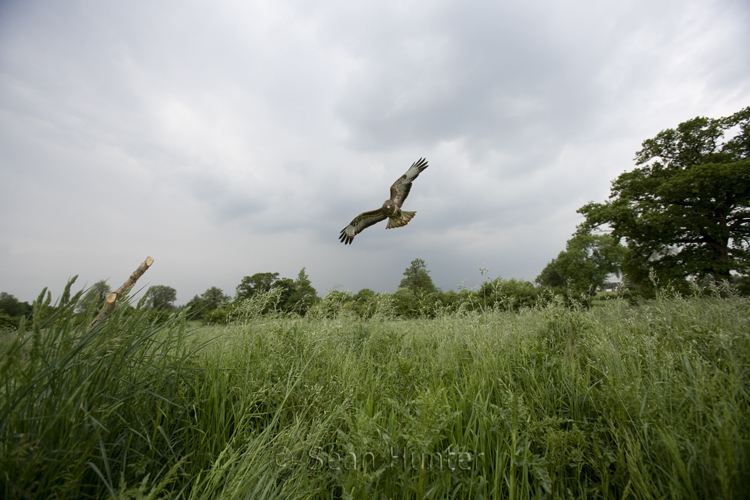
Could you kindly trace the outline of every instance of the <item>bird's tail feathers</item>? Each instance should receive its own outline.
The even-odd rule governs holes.
[[[415,211],[403,211],[401,212],[403,220],[407,223],[411,221],[413,219],[417,212]]]
[[[414,217],[417,211],[401,211],[401,218],[389,218],[387,223],[386,229],[396,228],[406,226]]]

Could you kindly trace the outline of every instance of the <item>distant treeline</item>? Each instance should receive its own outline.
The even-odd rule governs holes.
[[[321,299],[302,268],[296,279],[280,278],[278,273],[267,272],[244,277],[236,288],[234,297],[227,296],[219,287],[211,287],[182,306],[175,308],[176,291],[171,287],[160,285],[151,287],[138,302],[137,307],[151,310],[151,320],[164,321],[173,313],[184,312],[187,320],[199,320],[206,324],[226,324],[264,315],[303,316],[330,318],[346,315],[367,319],[378,317],[385,319],[402,318],[433,318],[439,316],[476,312],[503,311],[518,311],[523,308],[543,306],[551,302],[577,307],[587,307],[605,300],[618,298],[636,301],[648,298],[648,293],[623,287],[613,291],[579,287],[571,280],[561,286],[541,285],[543,274],[534,283],[515,279],[486,279],[478,288],[443,291],[434,285],[424,259],[415,259],[403,273],[404,277],[395,293],[379,293],[367,288],[355,292],[331,290]],[[13,295],[3,292],[0,296],[0,328],[6,327],[17,328],[23,317],[30,318],[33,308],[28,303],[18,301]],[[101,307],[111,290],[105,281],[100,281],[87,290],[77,304],[76,309],[82,319]],[[706,284],[718,294],[742,292],[737,286]],[[46,307],[40,299],[37,305],[53,310],[48,298]],[[700,293],[701,287],[695,282],[692,291]],[[134,309],[132,302],[124,307]],[[481,274],[486,275],[486,269],[480,268]]]
[[[247,301],[256,299],[255,311],[259,314],[274,313],[304,315],[312,314],[316,317],[333,317],[345,311],[366,319],[380,314],[385,317],[433,317],[442,313],[465,310],[498,309],[510,309],[531,306],[556,294],[551,289],[516,279],[487,281],[480,287],[473,290],[465,289],[444,292],[434,285],[423,259],[414,259],[406,270],[396,293],[379,293],[366,288],[354,293],[347,291],[331,290],[321,299],[312,286],[303,268],[296,279],[279,278],[277,273],[260,273],[243,279],[232,299],[214,286],[199,296],[195,296],[185,307],[189,308],[186,316],[190,319],[202,319],[209,323],[225,323],[237,318],[241,310],[247,309]]]

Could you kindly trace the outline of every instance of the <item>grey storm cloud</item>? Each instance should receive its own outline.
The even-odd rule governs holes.
[[[538,9],[531,3],[521,8],[494,2],[441,3],[427,17],[415,12],[414,23],[402,22],[397,33],[364,30],[368,41],[354,45],[361,48],[363,64],[337,105],[339,115],[350,128],[354,145],[381,149],[416,141],[426,144],[466,137],[477,147],[511,148],[546,139],[566,140],[596,116],[594,110],[602,97],[594,78],[613,43],[611,32],[603,33],[591,19],[577,19],[579,25],[566,30],[566,24],[577,20],[569,14],[561,16],[561,9]],[[587,32],[587,41],[579,33],[579,29]],[[568,127],[558,127],[566,120]]]
[[[479,283],[478,266],[489,267],[490,275],[531,279],[560,251],[580,220],[576,208],[607,196],[611,179],[634,166],[632,159],[643,140],[696,115],[726,116],[750,103],[750,9],[744,1],[531,2],[387,1],[57,2],[33,1],[0,3],[0,289],[28,301],[47,285],[59,290],[73,273],[89,284],[108,277],[117,286],[147,254],[157,259],[144,279],[177,288],[179,304],[215,285],[231,294],[243,276],[270,271],[294,278],[303,265],[320,293],[337,284],[348,290],[394,291],[405,268],[413,258],[424,258],[436,283],[444,289]],[[367,230],[346,248],[337,241],[338,232],[358,213],[380,207],[392,183],[419,157],[427,157],[431,166],[417,180],[404,208],[419,212],[407,228],[387,231],[379,225]]]

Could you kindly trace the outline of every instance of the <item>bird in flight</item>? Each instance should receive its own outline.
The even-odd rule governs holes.
[[[350,224],[341,231],[339,238],[344,244],[351,244],[355,236],[365,229],[387,218],[388,222],[386,229],[396,228],[405,226],[415,215],[417,211],[402,211],[401,208],[411,189],[412,181],[417,178],[420,173],[428,167],[427,159],[422,158],[414,162],[404,175],[398,178],[390,188],[390,199],[386,200],[379,209],[362,213],[353,219]]]

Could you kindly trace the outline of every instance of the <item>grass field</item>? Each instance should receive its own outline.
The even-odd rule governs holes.
[[[589,310],[568,308],[559,303],[518,311],[444,315],[425,320],[358,319],[343,312],[331,318],[288,318],[248,314],[230,326],[193,328],[179,316],[162,325],[149,324],[146,312],[121,309],[91,333],[65,296],[56,310],[36,305],[35,318],[18,332],[6,332],[0,367],[2,402],[0,409],[0,490],[4,498],[629,498],[748,498],[750,480],[750,300],[736,297],[664,297],[635,307],[617,299]]]

